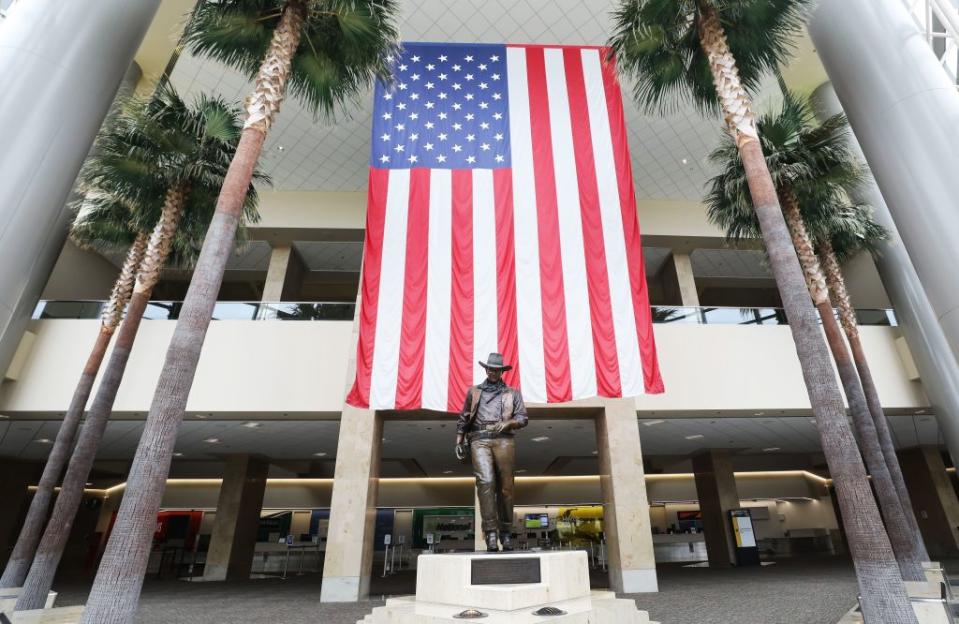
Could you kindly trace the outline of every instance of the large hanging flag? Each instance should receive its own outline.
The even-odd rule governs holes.
[[[596,396],[617,397],[663,392],[653,338],[621,94],[614,69],[603,48],[497,45],[407,43],[396,60],[394,82],[376,86],[355,384],[346,401],[357,407],[459,411],[468,387],[486,377],[478,362],[497,350],[515,367],[504,379],[521,389],[527,403],[551,403]]]

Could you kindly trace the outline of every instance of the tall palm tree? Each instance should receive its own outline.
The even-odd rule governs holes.
[[[781,110],[761,115],[756,123],[766,161],[781,200],[787,225],[804,273],[811,298],[819,313],[847,399],[863,456],[872,477],[874,489],[903,580],[924,581],[922,563],[927,557],[920,534],[912,530],[902,501],[899,496],[882,450],[874,421],[855,365],[833,311],[826,279],[814,248],[814,239],[807,226],[811,224],[815,232],[831,226],[842,227],[849,215],[861,211],[861,207],[849,206],[844,189],[861,181],[864,172],[846,146],[847,121],[842,113],[817,124],[809,102],[785,90]],[[710,220],[724,229],[731,240],[762,236],[750,201],[745,173],[736,143],[727,135],[709,158],[721,169],[711,181],[706,203]]]
[[[859,373],[868,406],[874,421],[883,455],[901,501],[911,533],[916,537],[922,550],[920,554],[922,562],[929,560],[898,459],[887,419],[880,403],[877,388],[866,357],[858,327],[858,321],[849,296],[841,268],[841,262],[863,251],[878,253],[875,245],[887,237],[889,232],[873,219],[871,211],[859,206],[854,206],[836,218],[829,219],[819,227],[816,237],[816,251],[828,285],[839,314],[839,318],[852,352],[852,356]]]
[[[623,75],[637,79],[633,96],[649,109],[661,109],[677,102],[693,102],[706,111],[721,110],[726,128],[738,147],[746,173],[752,202],[790,327],[825,454],[835,485],[859,583],[864,615],[867,621],[915,622],[889,540],[885,533],[851,429],[846,421],[843,401],[791,239],[757,133],[750,91],[754,91],[764,73],[781,65],[789,57],[791,42],[804,22],[811,0],[621,0],[613,15],[614,29],[610,44]]]
[[[390,61],[396,49],[395,0],[207,0],[197,6],[184,36],[189,49],[237,68],[254,79],[254,89],[247,102],[244,129],[228,173],[173,336],[128,481],[128,487],[90,595],[82,622],[101,624],[132,622],[149,556],[155,522],[175,442],[236,229],[242,201],[269,130],[288,89],[308,108],[329,114],[378,78],[389,79]]]
[[[128,209],[113,202],[105,205],[94,198],[73,207],[81,209],[71,229],[70,239],[82,248],[103,250],[108,249],[118,250],[127,249],[123,265],[101,314],[101,322],[92,348],[83,367],[72,398],[55,439],[13,550],[0,579],[0,588],[22,587],[41,536],[54,494],[74,443],[82,415],[108,346],[131,296],[137,271],[147,246],[148,233],[133,227]]]
[[[16,605],[17,610],[41,608],[50,589],[112,408],[145,310],[164,265],[175,249],[181,263],[194,257],[206,230],[219,189],[240,135],[239,111],[219,99],[200,96],[192,105],[185,103],[169,85],[160,88],[149,100],[135,100],[102,134],[95,154],[84,168],[83,181],[98,195],[133,208],[130,214],[139,221],[155,222],[137,273],[125,318],[120,325],[116,341],[65,474],[59,494]],[[256,192],[250,184],[244,199],[245,215],[255,219]]]

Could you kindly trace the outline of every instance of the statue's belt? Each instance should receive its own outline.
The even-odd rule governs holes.
[[[476,431],[467,432],[467,439],[470,441],[485,439],[508,438],[514,437],[512,433],[502,432],[498,432],[491,430],[480,430]]]

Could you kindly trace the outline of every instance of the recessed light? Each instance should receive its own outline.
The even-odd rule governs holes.
[[[181,452],[174,452],[173,455],[173,457],[182,457],[183,455],[183,453]]]
[[[592,455],[598,455],[598,450],[594,450],[593,452],[592,450]]]
[[[916,411],[915,409],[915,414],[923,414],[927,411],[924,409],[917,409]]]
[[[528,471],[525,469],[519,469],[514,471],[517,474],[525,473]]]
[[[658,420],[643,421],[641,424],[645,426],[651,426],[659,424],[666,422],[665,421],[661,419],[656,419]]]
[[[276,147],[277,151],[284,151],[285,147],[283,145],[279,145]]]
[[[203,440],[203,442],[211,444],[216,444],[220,442],[219,438],[211,437]]]
[[[381,439],[382,444],[383,443],[387,443],[390,441],[385,437]]]
[[[205,419],[208,417],[206,416],[201,414],[197,414],[196,413],[195,418],[200,419]]]
[[[538,436],[536,437],[531,438],[532,443],[533,442],[543,442],[549,440],[549,436]]]
[[[682,164],[685,165],[688,163],[688,159],[686,158],[682,158],[681,161]]]
[[[773,452],[781,450],[780,447],[768,447],[763,449],[764,452]]]
[[[35,443],[48,444],[52,444],[52,440],[51,440],[47,438],[42,438],[34,440]]]
[[[760,412],[756,412],[755,411],[754,416],[762,416],[766,413],[761,411]]]
[[[85,485],[86,486],[88,487],[93,485],[92,482],[86,482]]]
[[[704,435],[702,434],[697,434],[693,435],[685,436],[685,439],[690,440],[700,439],[704,437]]]
[[[252,422],[246,422],[242,424],[243,427],[250,428],[258,428],[262,426],[262,424],[258,422],[254,422],[250,421]]]
[[[9,419],[9,416],[1,414],[0,415],[0,419]]]
[[[443,474],[451,474],[454,472],[451,470],[447,470],[443,471]]]
[[[317,452],[312,454],[314,455],[312,456],[320,457],[324,457],[328,454],[325,452]]]

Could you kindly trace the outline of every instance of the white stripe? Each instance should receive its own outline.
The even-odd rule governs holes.
[[[480,383],[485,377],[485,370],[477,363],[481,360],[485,361],[490,353],[498,350],[498,334],[496,260],[495,206],[494,199],[493,173],[491,169],[474,169],[473,174],[473,266],[474,286],[473,383]]]
[[[525,50],[507,46],[507,68],[513,189],[518,351],[522,390],[526,401],[532,403],[545,403],[547,399],[546,386],[537,219],[527,74]]]
[[[599,54],[599,50],[582,50],[584,78],[597,179],[613,320],[623,396],[636,396],[646,392],[632,299],[625,240],[609,119]]]
[[[448,408],[450,319],[451,299],[451,237],[452,233],[451,186],[451,170],[434,168],[431,172],[430,185],[428,242],[428,267],[426,303],[426,327],[423,378],[422,407],[445,412]]]
[[[557,205],[563,274],[563,281],[573,400],[597,395],[597,387],[595,363],[580,202],[564,62],[562,50],[553,48],[544,50],[547,89],[557,196]]]
[[[403,311],[410,171],[405,169],[390,170],[386,202],[380,284],[375,337],[376,341],[371,374],[370,405],[371,409],[392,409],[395,405]]]

